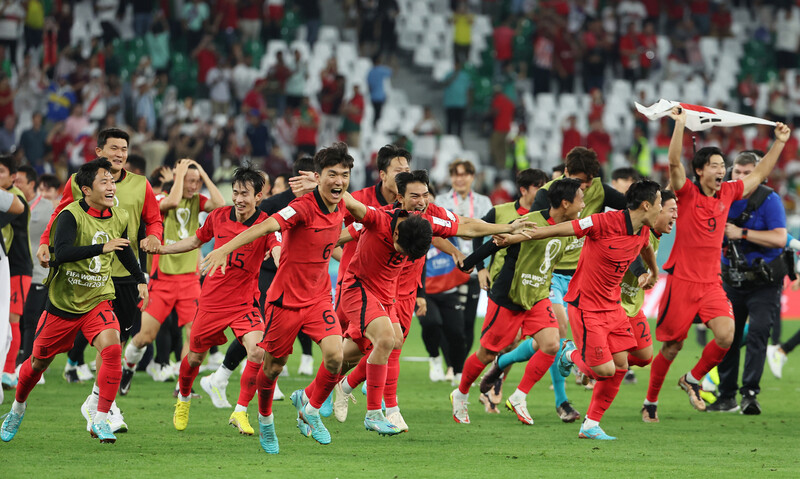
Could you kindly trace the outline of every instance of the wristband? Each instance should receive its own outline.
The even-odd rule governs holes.
[[[747,240],[748,233],[748,229],[744,228],[746,229],[742,229],[742,239]]]

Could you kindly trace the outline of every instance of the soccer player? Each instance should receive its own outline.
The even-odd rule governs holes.
[[[528,363],[523,379],[519,386],[506,402],[506,406],[525,424],[535,424],[527,409],[526,397],[532,387],[548,370],[554,361],[560,345],[557,319],[553,313],[549,296],[552,272],[564,252],[569,241],[566,237],[548,240],[526,241],[509,247],[500,270],[489,293],[489,302],[480,337],[480,348],[465,360],[464,370],[459,387],[451,393],[454,421],[465,424],[470,424],[467,406],[469,389],[486,365],[494,361],[500,351],[513,343],[518,332],[535,340],[538,350]],[[528,213],[522,217],[540,227],[568,222],[577,218],[584,205],[580,179],[562,179],[553,183],[548,190],[550,209]],[[499,250],[494,244],[487,243],[464,262],[470,265]]]
[[[149,286],[150,304],[142,313],[141,329],[129,342],[125,350],[122,376],[119,391],[122,396],[128,394],[136,368],[148,345],[153,342],[161,326],[173,309],[177,312],[179,327],[190,325],[197,313],[198,299],[201,295],[200,279],[198,273],[199,250],[194,249],[184,253],[166,256],[154,256]],[[174,183],[168,195],[159,195],[158,200],[163,219],[165,245],[174,244],[195,234],[199,226],[199,212],[204,211],[209,213],[225,204],[222,194],[199,164],[193,160],[183,159],[177,163],[174,174]],[[209,191],[210,198],[198,193],[203,183]],[[188,344],[184,344],[183,357],[188,351]]]
[[[128,232],[132,239],[131,247],[138,259],[138,251],[140,247],[146,251],[155,249],[160,245],[163,229],[159,207],[149,183],[145,177],[129,172],[124,169],[128,154],[129,136],[126,132],[115,128],[110,128],[100,131],[95,152],[97,156],[107,158],[111,164],[111,173],[115,182],[117,195],[113,204],[128,211]],[[115,297],[112,302],[116,316],[120,326],[120,338],[122,345],[128,337],[129,331],[140,318],[137,281],[121,264],[114,263],[111,276],[115,289]],[[48,246],[50,228],[56,216],[68,205],[74,202],[81,194],[79,186],[75,183],[73,174],[66,182],[61,200],[50,219],[50,223],[41,236],[37,257],[42,266],[48,266],[50,256]],[[87,422],[87,431],[91,428],[99,397],[99,386],[95,380],[92,391],[81,406],[81,411]],[[126,432],[128,428],[118,407],[113,403],[111,410],[112,432]],[[84,340],[74,348],[82,358],[87,338],[78,337]],[[137,243],[137,238],[142,222],[145,226],[145,238]],[[97,359],[98,368],[103,356],[98,354]]]
[[[242,434],[251,435],[255,433],[250,425],[246,410],[255,393],[257,372],[261,369],[264,353],[258,344],[263,336],[264,324],[257,302],[257,285],[258,271],[269,246],[267,238],[263,237],[251,244],[233,249],[225,257],[228,266],[227,275],[208,276],[204,282],[197,309],[190,333],[188,354],[182,359],[179,376],[179,393],[172,422],[178,431],[185,430],[188,424],[192,385],[209,348],[228,342],[223,330],[230,327],[238,341],[244,345],[247,351],[247,362],[240,381],[241,387],[238,402],[228,421]],[[214,238],[217,250],[250,226],[266,221],[267,215],[257,210],[256,206],[261,201],[264,178],[260,172],[248,167],[236,168],[232,182],[233,206],[215,209],[208,217],[203,225],[192,235],[173,243],[160,246],[154,253],[161,255],[182,254],[196,249]],[[159,256],[159,261],[166,259]]]
[[[9,224],[5,225],[1,231],[9,260],[10,276],[10,308],[9,321],[11,326],[12,340],[10,344],[2,374],[2,388],[9,389],[15,387],[17,380],[15,372],[16,362],[21,342],[20,323],[20,318],[23,312],[25,301],[29,291],[33,272],[30,247],[28,240],[28,230],[30,219],[30,209],[23,192],[14,185],[17,174],[17,162],[11,155],[1,155],[0,160],[0,188],[12,193],[23,202],[25,209],[23,213],[14,217]]]
[[[681,157],[686,116],[682,108],[676,107],[669,113],[675,124],[668,154],[670,165],[670,184],[678,199],[678,231],[669,259],[663,268],[668,272],[666,287],[660,304],[655,338],[663,343],[661,350],[652,362],[648,390],[643,407],[647,422],[658,422],[657,410],[658,396],[671,363],[681,349],[693,320],[697,315],[714,334],[714,339],[706,345],[700,359],[692,369],[680,377],[678,384],[687,393],[691,405],[699,411],[705,411],[706,406],[700,395],[700,381],[710,370],[721,362],[733,342],[734,326],[732,307],[723,289],[720,277],[721,248],[729,209],[732,203],[751,193],[770,173],[790,136],[790,128],[779,122],[774,129],[776,139],[769,151],[749,175],[742,179],[725,182],[725,159],[718,148],[709,147],[698,149],[691,162],[696,181],[688,181]]]
[[[652,287],[657,279],[658,267],[653,249],[650,243],[650,229],[656,222],[662,209],[659,184],[649,180],[642,180],[631,185],[626,194],[628,209],[596,214],[566,223],[537,229],[532,235],[536,239],[557,236],[575,236],[586,239],[566,300],[569,305],[569,320],[575,342],[566,341],[562,347],[559,368],[564,377],[568,376],[573,364],[584,374],[597,381],[586,415],[579,432],[579,438],[613,440],[617,438],[607,435],[600,427],[600,420],[615,398],[628,368],[627,358],[629,352],[637,347],[628,317],[620,304],[622,278],[633,260],[640,254],[649,271],[640,283],[644,288]]]
[[[101,443],[113,443],[116,439],[107,421],[109,410],[116,395],[121,371],[121,349],[118,323],[111,304],[115,291],[111,276],[116,257],[136,280],[138,293],[145,308],[149,299],[144,276],[139,267],[127,236],[129,223],[126,209],[114,206],[116,186],[112,175],[110,162],[104,158],[99,158],[81,166],[72,179],[83,195],[83,199],[65,206],[51,225],[51,244],[53,248],[50,268],[48,303],[39,323],[31,357],[22,364],[15,400],[1,427],[0,438],[7,442],[13,439],[25,414],[27,397],[57,353],[67,352],[72,346],[76,333],[81,330],[104,359],[98,371],[99,390],[97,409],[90,427],[91,436],[99,438]]]

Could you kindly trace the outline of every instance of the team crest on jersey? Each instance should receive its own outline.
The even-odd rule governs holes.
[[[184,239],[189,236],[188,227],[190,216],[190,208],[176,208],[176,216],[179,223],[179,230],[178,235],[180,239]]]
[[[279,211],[279,215],[285,220],[289,220],[290,218],[296,214],[296,210],[290,206],[288,206]]]
[[[275,232],[274,234],[277,241],[282,243],[282,233],[279,231]]]
[[[590,216],[579,220],[578,224],[581,229],[584,230],[593,226],[592,216]]]
[[[102,231],[97,231],[94,235],[92,239],[92,245],[100,244],[104,244],[110,241],[110,237],[106,232]],[[100,270],[102,265],[101,262],[100,255],[91,258],[89,266],[89,271],[93,273],[98,273]]]
[[[353,228],[357,231],[361,231],[364,227],[362,223],[359,223],[356,222],[352,223]]]

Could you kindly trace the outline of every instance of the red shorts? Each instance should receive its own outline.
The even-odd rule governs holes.
[[[274,357],[280,358],[289,356],[293,350],[293,344],[300,330],[318,343],[327,336],[342,336],[342,331],[338,318],[334,312],[330,296],[322,298],[318,303],[302,308],[287,308],[268,303],[265,310],[266,330],[264,338],[259,345]]]
[[[255,331],[263,333],[264,329],[263,319],[259,310],[253,306],[247,306],[235,311],[213,312],[198,310],[190,332],[190,350],[197,353],[202,353],[214,346],[225,344],[228,340],[223,331],[228,327],[232,329],[236,338],[239,339],[246,334]]]
[[[90,311],[77,319],[72,319],[60,317],[45,311],[40,318],[35,335],[32,353],[33,357],[44,359],[50,358],[60,353],[69,351],[72,347],[78,331],[82,331],[90,345],[99,333],[107,329],[113,329],[119,332],[119,326],[111,301],[103,301]]]
[[[354,281],[344,286],[336,311],[337,315],[344,320],[343,324],[348,324],[344,335],[358,344],[363,353],[368,350],[369,342],[363,335],[367,327],[373,320],[382,317],[389,317],[392,323],[398,323],[399,321],[394,311],[394,304],[383,304],[367,289],[359,282]]]
[[[194,275],[195,279],[191,280],[152,279],[148,286],[150,301],[145,311],[162,324],[174,308],[178,316],[178,325],[181,327],[193,321],[197,313],[201,288],[199,277]]]
[[[396,316],[402,329],[404,340],[407,338],[413,318],[416,307],[416,296],[412,296],[406,298],[398,299],[393,308]]]
[[[10,277],[10,314],[15,314],[20,316],[23,314],[24,306],[31,284],[31,276],[18,275]]]
[[[632,333],[637,344],[635,350],[640,350],[652,345],[652,338],[648,321],[641,308],[635,317],[628,317]]]
[[[558,322],[552,311],[552,304],[549,299],[544,299],[534,304],[530,310],[524,311],[514,311],[498,305],[489,298],[486,314],[481,332],[480,344],[487,350],[497,352],[512,344],[521,329],[522,336],[531,336],[543,329],[551,327],[558,328]]]
[[[568,314],[574,342],[584,361],[589,366],[597,366],[613,360],[613,354],[623,351],[636,350],[637,342],[632,333],[630,321],[621,306],[612,311],[585,311],[568,304]]]
[[[664,292],[659,307],[658,319],[656,329],[656,339],[662,342],[669,341],[682,341],[686,338],[691,325],[695,317],[699,316],[704,324],[716,317],[727,317],[734,318],[732,306],[720,282],[712,283],[697,283],[676,278],[672,275],[668,275]]]

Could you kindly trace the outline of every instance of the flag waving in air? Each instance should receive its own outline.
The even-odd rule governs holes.
[[[676,106],[682,107],[686,112],[686,128],[695,131],[704,131],[714,126],[731,127],[752,124],[775,126],[777,123],[759,118],[735,113],[720,109],[662,99],[648,108],[635,102],[636,109],[650,120],[656,120],[668,115],[671,109]]]

